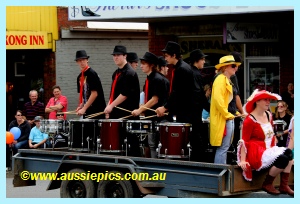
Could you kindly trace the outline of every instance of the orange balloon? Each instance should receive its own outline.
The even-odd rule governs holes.
[[[14,135],[10,132],[6,132],[6,144],[11,144],[14,140]]]

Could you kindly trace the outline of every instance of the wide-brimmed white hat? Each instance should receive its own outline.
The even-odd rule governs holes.
[[[225,56],[221,58],[220,57],[219,64],[215,65],[215,68],[218,69],[219,69],[224,66],[232,64],[236,64],[237,66],[241,65],[241,62],[236,62],[233,55],[229,55]]]

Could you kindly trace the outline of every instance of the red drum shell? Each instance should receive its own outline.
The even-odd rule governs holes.
[[[189,137],[191,124],[185,123],[160,123],[156,125],[159,127],[160,138],[160,142],[162,146],[160,149],[159,156],[166,157],[178,157],[187,156],[189,155],[189,151],[187,147],[187,146],[189,142]],[[184,150],[183,154],[182,155],[182,150]]]
[[[125,148],[124,143],[124,133],[125,127],[124,122],[123,120],[115,119],[102,119],[98,121],[100,128],[100,152],[113,151],[121,151]]]

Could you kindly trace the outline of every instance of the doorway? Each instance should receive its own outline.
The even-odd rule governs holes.
[[[270,91],[270,92],[279,94],[280,86],[279,88],[280,72],[280,62],[279,57],[259,57],[255,58],[246,59],[245,81],[246,83],[244,89],[245,97],[243,102],[246,103],[246,100],[251,94],[255,89]],[[271,108],[273,108],[274,104],[272,102],[271,104]]]

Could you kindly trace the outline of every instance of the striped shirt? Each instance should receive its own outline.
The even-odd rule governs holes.
[[[23,115],[27,117],[25,118],[28,120],[33,120],[35,116],[43,116],[41,117],[45,118],[45,108],[44,104],[38,101],[37,101],[32,105],[31,101],[24,104],[24,106]]]

